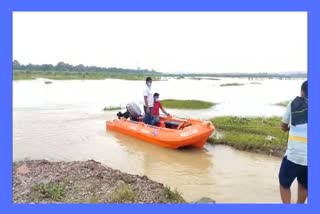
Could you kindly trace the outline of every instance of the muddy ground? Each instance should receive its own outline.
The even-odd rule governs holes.
[[[68,162],[51,162],[44,160],[19,161],[13,164],[13,202],[16,203],[186,203],[179,192],[160,183],[151,180],[145,176],[132,175],[104,166],[100,163],[93,160]]]

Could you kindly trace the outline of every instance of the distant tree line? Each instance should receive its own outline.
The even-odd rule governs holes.
[[[84,64],[74,65],[63,62],[60,62],[55,65],[49,64],[43,64],[39,65],[30,63],[26,65],[22,64],[20,64],[18,60],[14,60],[13,63],[13,70],[17,72],[22,71],[28,72],[26,71],[32,72],[36,71],[37,72],[98,72],[119,73],[135,73],[135,74],[139,73],[143,74],[147,73],[154,74],[159,74],[161,73],[154,71],[156,70],[138,69],[128,69],[113,67],[105,68],[107,67],[88,66],[82,65]]]
[[[128,69],[113,67],[105,68],[107,67],[87,66],[82,64],[76,65],[69,64],[64,62],[60,62],[55,65],[49,64],[40,64],[42,65],[30,64],[30,63],[26,65],[20,64],[18,60],[13,60],[13,68],[14,72],[44,72],[48,73],[63,72],[68,74],[69,72],[86,73],[91,73],[95,72],[110,74],[123,74],[146,75],[165,76],[169,76],[181,78],[186,77],[237,77],[242,78],[246,77],[250,79],[267,78],[277,78],[281,79],[292,78],[307,78],[307,72],[292,72],[266,73],[268,72],[260,73],[235,73],[237,72],[229,73],[194,73],[174,74],[164,73],[158,72],[154,70],[142,69]]]

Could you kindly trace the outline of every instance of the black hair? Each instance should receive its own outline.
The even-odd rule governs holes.
[[[151,77],[147,77],[146,80],[146,82],[151,81],[152,81],[152,78]]]
[[[154,93],[153,97],[159,97],[159,93]]]
[[[304,93],[304,95],[307,99],[308,95],[308,81],[307,80],[304,82],[303,83],[301,86],[301,91],[305,92]]]

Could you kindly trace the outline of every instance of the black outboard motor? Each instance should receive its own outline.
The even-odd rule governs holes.
[[[128,110],[124,113],[120,112],[117,113],[118,120],[119,119],[122,117],[126,118],[126,119],[130,117],[130,114]]]

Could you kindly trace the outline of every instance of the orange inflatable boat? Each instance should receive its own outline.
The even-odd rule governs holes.
[[[153,126],[123,118],[110,121],[106,121],[106,129],[119,132],[142,140],[165,147],[175,149],[182,147],[190,146],[195,147],[203,147],[207,140],[214,130],[215,128],[211,122],[207,121],[203,121],[195,119],[186,119],[186,120],[169,116],[161,116],[159,121],[158,126]]]

